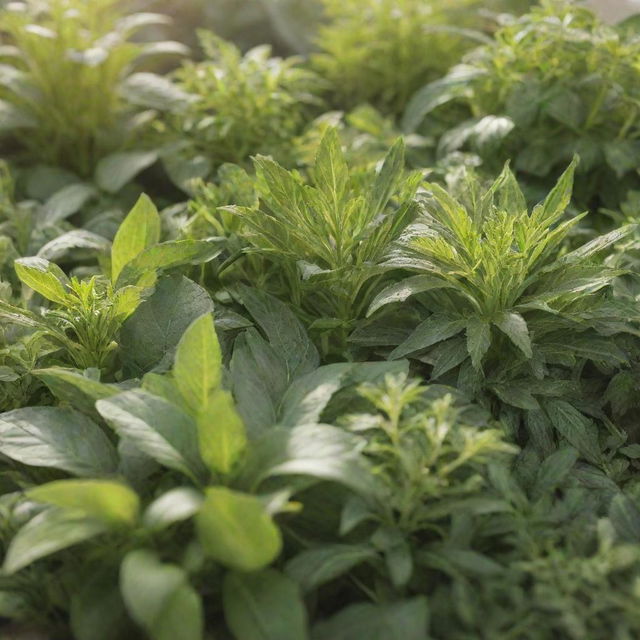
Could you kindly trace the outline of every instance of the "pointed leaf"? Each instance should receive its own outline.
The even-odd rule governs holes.
[[[68,299],[68,295],[64,286],[69,282],[65,273],[56,265],[42,258],[34,257],[22,258],[15,261],[15,269],[18,276],[22,282],[41,295],[51,301],[64,305]]]

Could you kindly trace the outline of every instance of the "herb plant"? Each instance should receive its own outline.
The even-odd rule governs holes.
[[[546,2],[517,20],[508,20],[496,33],[495,40],[470,53],[445,79],[439,80],[415,94],[405,113],[405,130],[410,131],[429,113],[444,103],[458,99],[467,109],[468,119],[461,121],[440,137],[440,154],[447,154],[464,147],[478,153],[489,171],[494,171],[509,158],[519,176],[532,183],[532,188],[548,189],[574,154],[580,155],[575,197],[580,208],[618,207],[630,188],[636,188],[638,145],[637,81],[640,50],[636,37],[629,31],[603,25],[589,9],[570,3]]]

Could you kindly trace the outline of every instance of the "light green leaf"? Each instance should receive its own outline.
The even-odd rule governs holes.
[[[210,470],[217,473],[226,474],[230,473],[242,455],[247,445],[247,440],[244,424],[237,412],[231,394],[222,390],[218,390],[208,396],[197,415],[197,423],[200,454],[203,460]]]
[[[201,599],[195,589],[190,585],[186,572],[178,566],[162,563],[154,553],[144,550],[128,552],[122,563],[120,574],[120,587],[125,604],[131,616],[149,635],[152,640],[202,640],[204,629],[204,617]]]
[[[145,527],[156,530],[163,529],[173,524],[190,518],[197,513],[201,506],[203,501],[203,495],[199,492],[191,488],[185,487],[173,489],[163,494],[151,503],[147,508],[143,516],[143,523]]]
[[[159,215],[155,206],[148,196],[143,194],[129,213],[120,226],[113,242],[111,257],[112,265],[112,283],[116,282],[123,268],[143,251],[159,242],[161,228]]]
[[[4,560],[3,570],[9,574],[13,574],[34,562],[51,554],[92,538],[108,530],[108,525],[98,520],[90,519],[76,513],[52,508],[44,511],[33,518],[17,532],[10,544]]]
[[[222,375],[222,357],[212,314],[206,314],[195,320],[186,330],[177,347],[173,372],[176,384],[190,409],[196,414],[205,408],[210,394],[219,387]]]
[[[267,569],[254,574],[231,573],[226,576],[223,587],[223,602],[226,622],[237,640],[308,640],[307,619],[306,609],[298,587],[291,579],[272,569]]]
[[[133,180],[140,172],[149,167],[158,159],[158,153],[155,151],[122,151],[117,153],[113,153],[101,159],[96,168],[95,177],[96,184],[104,191],[108,193],[118,193],[125,185]]]
[[[58,266],[42,258],[34,257],[28,257],[26,258],[21,258],[15,261],[15,269],[18,276],[22,282],[47,299],[54,302],[64,305],[68,299],[68,295],[65,288],[69,281],[66,275]]]
[[[34,501],[46,503],[62,508],[81,512],[88,518],[93,518],[110,523],[133,524],[137,518],[139,509],[139,499],[136,493],[122,483],[111,481],[89,480],[77,480],[73,479],[56,481],[41,485],[27,491],[27,496]]]
[[[31,407],[0,414],[0,452],[10,458],[26,465],[59,469],[78,476],[97,477],[113,474],[117,467],[117,454],[112,444],[100,428],[86,416],[71,410],[54,407]]]
[[[206,489],[205,500],[196,518],[196,528],[199,540],[206,554],[222,565],[242,571],[256,571],[268,565],[279,555],[282,545],[281,533],[257,497],[220,487]]]

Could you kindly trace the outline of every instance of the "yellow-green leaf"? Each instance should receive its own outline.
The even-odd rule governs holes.
[[[15,260],[15,271],[22,282],[47,299],[60,304],[64,304],[68,297],[65,289],[65,285],[68,280],[66,275],[56,264],[52,263],[45,259],[36,257],[27,257]]]
[[[159,215],[155,206],[148,196],[142,194],[119,228],[113,242],[111,257],[112,267],[112,283],[116,281],[123,268],[147,248],[159,242],[161,228]]]
[[[177,348],[173,372],[176,383],[188,406],[196,414],[205,408],[210,394],[217,389],[221,381],[221,368],[222,360],[220,346],[215,331],[213,316],[209,314],[205,314],[197,319],[187,328],[180,341]]]
[[[229,473],[245,449],[247,440],[244,423],[235,408],[231,394],[222,390],[217,390],[210,395],[197,416],[199,447],[201,456],[205,463],[212,471],[224,474]]]
[[[99,520],[117,523],[133,524],[138,516],[139,506],[139,499],[136,493],[126,486],[118,482],[102,480],[81,480],[72,479],[51,482],[34,488],[27,491],[27,496],[32,500],[49,504],[79,512],[88,517],[93,517]]]
[[[267,566],[279,555],[282,545],[282,538],[279,530],[261,502],[257,497],[220,487],[206,489],[204,502],[196,518],[196,526],[198,537],[206,554],[221,564],[242,571],[255,571]]]

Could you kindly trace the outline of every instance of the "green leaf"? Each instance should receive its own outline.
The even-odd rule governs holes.
[[[13,574],[40,559],[79,543],[90,539],[108,530],[108,525],[98,520],[90,519],[76,513],[52,508],[38,514],[20,529],[11,541],[4,560],[3,570],[8,574]]]
[[[244,424],[237,412],[231,394],[222,390],[218,390],[210,395],[206,400],[204,405],[198,413],[197,418],[199,449],[203,460],[210,470],[217,473],[226,474],[230,473],[244,452],[247,445],[247,440]]]
[[[102,383],[86,376],[76,370],[59,367],[51,367],[51,368],[35,370],[33,374],[43,381],[60,402],[67,403],[76,409],[89,414],[95,414],[95,402],[100,399],[107,398],[118,394],[122,391],[115,385]]]
[[[94,480],[77,480],[73,479],[56,481],[38,486],[27,491],[27,496],[34,501],[46,503],[62,508],[81,512],[86,518],[93,518],[109,523],[133,525],[137,519],[139,508],[139,497],[130,488],[118,482]]]
[[[574,466],[578,458],[578,451],[572,447],[564,447],[550,455],[543,461],[538,470],[533,491],[533,496],[537,498],[547,495],[556,489],[564,480],[568,475]]]
[[[151,370],[167,371],[173,363],[175,349],[188,326],[199,317],[213,310],[213,304],[210,296],[204,289],[187,278],[176,276],[160,280],[152,296],[140,305],[135,312],[124,324],[120,334],[120,343],[122,356],[128,377],[138,376]]]
[[[376,640],[424,640],[428,637],[428,626],[429,614],[426,597],[420,597],[409,600],[402,600],[388,605],[378,605],[366,603],[350,605],[339,613],[328,620],[319,624],[314,628],[312,636],[314,640],[353,640],[357,639]]]
[[[466,326],[466,321],[462,318],[457,317],[444,313],[435,313],[421,323],[405,341],[392,351],[389,357],[391,359],[398,359],[423,350],[433,345],[448,339],[465,330]]]
[[[50,197],[45,204],[43,214],[44,222],[51,225],[66,219],[79,211],[84,205],[98,194],[95,186],[87,183],[76,183],[65,186]]]
[[[337,482],[365,496],[375,495],[377,486],[373,474],[361,452],[365,444],[362,439],[342,429],[322,424],[300,425],[291,429],[273,429],[260,440],[253,444],[245,471],[247,481],[254,486],[266,478],[284,475],[300,475],[321,480]]]
[[[157,74],[145,72],[138,72],[128,76],[122,84],[122,93],[130,103],[147,108],[173,112],[181,110],[196,98],[185,92],[168,78]]]
[[[223,587],[223,601],[225,617],[227,624],[237,640],[308,640],[307,615],[298,587],[291,579],[272,569],[250,574],[231,573],[226,576]]]
[[[197,240],[187,239],[161,243],[144,249],[125,266],[118,277],[116,283],[118,289],[131,285],[137,285],[151,274],[158,273],[183,265],[204,263],[216,257],[222,250],[222,246],[219,240],[215,239],[207,240]]]
[[[563,400],[550,399],[544,401],[544,407],[549,418],[555,429],[590,462],[597,465],[603,461],[603,455],[599,445],[598,434],[598,429],[595,423],[580,412],[570,404]]]
[[[547,224],[551,224],[561,216],[570,204],[573,188],[575,170],[579,161],[575,157],[569,166],[561,176],[554,187],[544,200],[540,205],[544,220]]]
[[[341,202],[345,195],[348,184],[349,172],[336,128],[330,126],[324,134],[319,146],[313,169],[314,184],[325,194],[330,202],[336,204]]]
[[[514,312],[502,312],[494,323],[511,341],[517,347],[518,347],[527,358],[533,358],[532,347],[527,324],[523,317],[519,314]]]
[[[609,518],[614,527],[619,538],[625,542],[634,543],[640,542],[640,510],[632,499],[623,493],[619,493],[612,500],[609,510]]]
[[[417,275],[405,279],[397,283],[390,285],[381,291],[374,299],[370,305],[367,313],[367,317],[371,316],[376,311],[386,305],[403,301],[416,294],[435,289],[448,288],[449,284],[443,280],[437,277],[429,275]]]
[[[140,172],[154,164],[158,158],[158,153],[154,151],[127,151],[114,153],[104,157],[98,162],[95,172],[95,183],[104,191],[114,194],[120,191],[123,187],[134,179]]]
[[[0,415],[0,453],[26,465],[59,469],[78,476],[92,477],[109,475],[115,472],[117,465],[117,454],[112,444],[100,428],[86,416],[71,410],[53,407],[34,407],[14,410]]]
[[[112,283],[116,282],[124,267],[143,251],[159,242],[161,227],[159,214],[155,206],[148,196],[143,194],[121,224],[114,239],[111,253],[112,271]]]
[[[335,544],[301,552],[286,564],[286,573],[297,582],[305,593],[311,592],[321,586],[337,578],[342,576],[353,568],[367,561],[378,557],[378,553],[371,546],[363,545]]]
[[[280,554],[282,543],[280,531],[266,511],[264,505],[257,497],[220,487],[206,489],[205,500],[196,518],[196,527],[198,538],[206,554],[222,565],[242,571],[256,571],[268,565]]]
[[[202,603],[199,595],[189,582],[186,572],[176,565],[162,563],[154,553],[144,550],[130,551],[122,562],[120,574],[120,586],[124,602],[131,616],[146,632],[152,640],[202,640],[204,631],[204,617]]]
[[[74,640],[120,640],[133,637],[136,631],[126,611],[119,588],[117,571],[112,571],[111,567],[96,569],[92,566],[87,570],[86,575],[81,575],[71,599],[69,621]]]
[[[176,384],[190,409],[196,414],[205,408],[210,394],[220,386],[222,375],[222,357],[212,314],[206,314],[194,321],[186,330],[177,347],[173,372]]]
[[[319,355],[301,323],[286,304],[263,292],[243,286],[239,290],[240,299],[263,331],[273,349],[284,359],[287,369],[287,376],[290,381],[317,368],[319,363]]]
[[[198,449],[198,435],[196,425],[193,419],[178,408],[161,398],[140,390],[125,392],[111,398],[101,400],[96,403],[97,410],[121,437],[125,437],[135,444],[138,449],[164,466],[181,472],[197,482],[206,473]]]
[[[203,501],[203,495],[199,492],[191,488],[185,487],[179,487],[171,490],[163,494],[152,502],[147,508],[143,516],[143,523],[146,528],[154,530],[161,530],[177,522],[189,519],[197,513],[201,506]]]
[[[467,346],[467,350],[470,354],[473,367],[477,371],[481,371],[482,367],[482,361],[488,350],[491,344],[491,333],[490,324],[477,317],[473,317],[468,321],[466,330]]]
[[[22,282],[47,299],[62,305],[66,304],[69,297],[65,288],[69,281],[66,275],[58,266],[42,258],[34,257],[22,258],[15,261],[15,269],[18,276]]]

